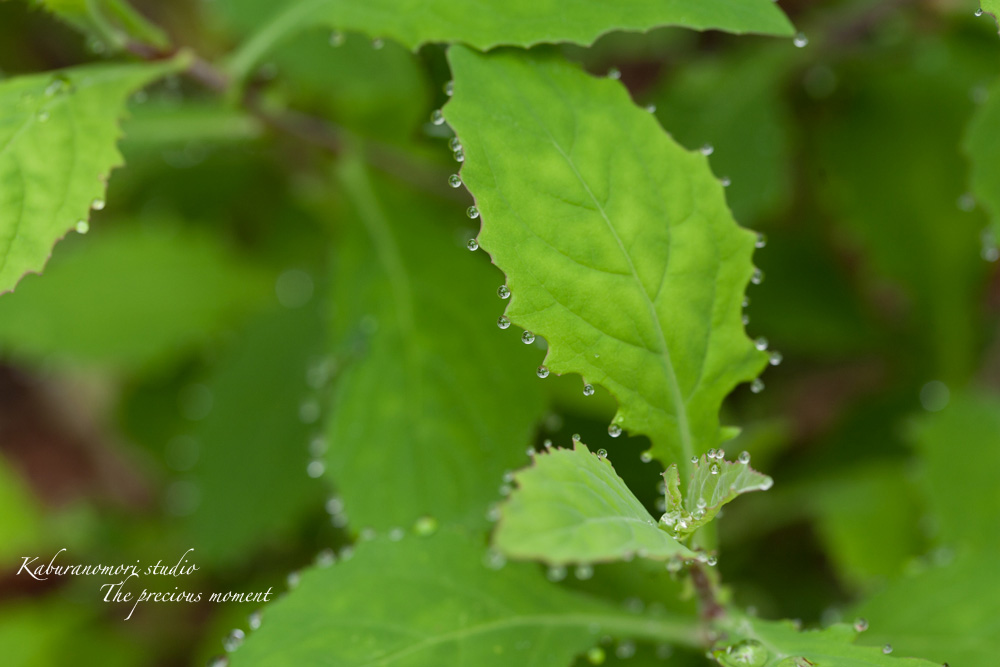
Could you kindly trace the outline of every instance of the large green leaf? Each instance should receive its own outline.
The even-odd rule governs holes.
[[[664,132],[650,114],[634,105],[619,81],[595,78],[553,56],[507,52],[483,55],[463,47],[452,47],[448,53],[454,75],[454,97],[444,111],[465,148],[462,178],[474,196],[483,221],[479,241],[506,274],[511,296],[506,312],[511,321],[545,338],[549,347],[544,363],[553,373],[580,373],[587,382],[605,386],[620,402],[614,425],[652,438],[654,456],[688,469],[691,457],[713,448],[725,437],[717,416],[722,400],[736,384],[754,379],[768,359],[745,335],[741,319],[743,292],[754,271],[751,261],[756,235],[735,225],[726,205],[722,185],[714,178],[702,153],[685,151]]]
[[[118,122],[127,96],[155,79],[181,67],[182,59],[151,64],[85,66],[0,81],[0,293],[11,291],[25,273],[41,271],[55,243],[70,230],[86,224],[92,208],[103,208],[107,177],[111,169],[123,162],[115,145],[119,134]]]
[[[293,309],[277,308],[253,320],[226,351],[202,387],[211,404],[208,414],[194,423],[170,445],[195,461],[190,471],[181,471],[177,479],[185,493],[191,491],[197,502],[186,521],[187,533],[202,559],[212,562],[246,559],[261,544],[275,545],[292,534],[298,520],[308,509],[321,506],[324,489],[320,481],[308,478],[309,444],[319,433],[317,425],[301,418],[300,410],[322,391],[322,386],[309,386],[307,378],[314,378],[313,385],[322,379],[322,329],[318,313],[311,307]]]
[[[922,655],[941,663],[965,667],[992,667],[1000,654],[1000,576],[997,571],[995,551],[978,555],[963,554],[947,565],[933,565],[924,570],[893,582],[857,608],[855,612],[868,621],[869,629],[860,640],[875,645],[890,643],[898,653]],[[953,553],[944,552],[936,555],[937,559],[954,557]]]
[[[613,4],[592,0],[479,0],[470,3],[445,0],[368,0],[364,3],[347,0],[285,0],[281,8],[234,56],[230,69],[240,79],[277,42],[304,28],[322,26],[337,30],[360,31],[372,37],[395,39],[413,50],[428,42],[462,42],[484,50],[500,45],[529,46],[540,43],[572,42],[587,45],[603,34],[615,30],[645,31],[658,26],[675,25],[701,30],[716,29],[739,33],[749,32],[790,36],[794,28],[771,0],[620,0]]]
[[[272,273],[238,260],[218,239],[170,224],[151,222],[141,227],[133,225],[94,231],[93,238],[68,238],[45,275],[28,277],[15,293],[0,298],[0,348],[17,357],[33,360],[70,360],[102,363],[129,370],[177,357],[244,316],[249,311],[272,300]]]
[[[856,667],[941,667],[926,660],[899,656],[901,651],[886,650],[882,647],[859,646],[854,643],[860,633],[848,624],[837,624],[822,630],[802,631],[791,621],[766,621],[754,618],[740,617],[725,620],[722,624],[727,633],[726,639],[716,645],[712,653],[718,663],[724,667]]]
[[[1000,399],[995,395],[953,396],[948,406],[939,412],[924,417],[915,424],[912,435],[922,458],[922,478],[939,540],[952,547],[963,545],[995,553],[1000,549],[1000,533],[997,529],[1000,512],[1000,486],[995,481],[996,472],[1000,469]]]
[[[993,84],[986,99],[976,110],[966,132],[963,143],[964,150],[971,162],[971,188],[976,198],[986,210],[991,219],[992,238],[987,239],[983,254],[995,253],[1000,236],[1000,80]]]
[[[656,521],[631,492],[602,452],[593,455],[584,444],[577,442],[573,450],[555,449],[535,455],[535,464],[513,475],[518,487],[503,506],[494,541],[497,548],[510,557],[539,559],[552,564],[585,563],[630,558],[635,555],[656,559],[692,558],[696,555],[658,527]]]
[[[742,494],[753,491],[770,489],[774,482],[771,478],[749,467],[749,455],[743,460],[733,462],[725,461],[722,452],[717,455],[702,455],[694,464],[694,471],[686,487],[686,493],[682,496],[680,475],[676,464],[671,464],[665,473],[665,512],[661,521],[670,532],[679,539],[684,538],[712,520],[723,506]]]
[[[584,595],[563,590],[546,581],[535,565],[510,563],[495,571],[482,562],[483,548],[478,542],[454,531],[442,531],[431,537],[407,537],[396,543],[386,537],[360,544],[352,558],[330,568],[305,572],[297,589],[265,610],[260,628],[231,659],[232,667],[322,665],[385,667],[422,667],[432,665],[475,665],[485,667],[508,667],[515,664],[563,666],[598,641],[602,635],[629,636],[663,642],[690,644],[698,640],[694,622],[670,615],[644,617]]]
[[[397,183],[391,187],[374,187],[362,165],[352,159],[343,164],[340,180],[352,203],[353,224],[347,225],[338,247],[333,287],[335,355],[342,370],[335,387],[328,433],[330,445],[327,470],[342,495],[346,511],[355,527],[404,527],[423,515],[485,527],[487,504],[497,498],[503,472],[525,462],[535,423],[543,407],[539,382],[532,370],[529,351],[510,348],[513,332],[497,329],[494,294],[499,278],[481,254],[470,253],[454,241],[456,232],[471,234],[441,222],[455,216],[452,208],[413,193]]]

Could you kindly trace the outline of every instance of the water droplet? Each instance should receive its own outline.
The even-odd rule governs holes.
[[[718,464],[717,463],[713,463],[710,468],[710,473],[713,475],[718,475],[720,470],[720,468]]]
[[[572,442],[577,443],[581,442],[581,435],[577,433],[574,433],[571,437]]]
[[[645,110],[650,113],[653,114],[655,113],[657,108],[655,104],[648,104],[650,105],[646,105]]]
[[[292,571],[287,575],[286,580],[287,584],[290,589],[293,589],[297,587],[300,581],[300,573],[297,571]]]
[[[256,630],[260,628],[262,621],[262,614],[261,610],[256,610],[248,616],[247,622],[251,630]]]
[[[597,457],[600,459],[606,459],[608,454],[606,450],[602,448],[597,450]]]
[[[311,478],[318,478],[322,476],[325,470],[325,463],[317,458],[308,463],[307,468],[307,475]]]
[[[975,10],[974,15],[977,17],[981,17],[985,11],[981,8],[979,8]]]
[[[617,647],[615,653],[618,658],[623,659],[627,659],[633,657],[636,650],[635,645],[631,640],[621,641]]]
[[[299,411],[299,417],[301,422],[308,424],[314,423],[319,419],[320,413],[320,406],[317,400],[313,399],[306,399],[300,404]]]
[[[80,234],[86,234],[89,230],[89,223],[85,220],[81,220],[76,223],[75,227],[75,231]]]
[[[337,497],[331,497],[326,501],[325,506],[327,513],[333,515],[343,513],[344,506],[342,500]]]
[[[384,46],[384,40],[380,38],[374,38],[371,43],[373,49],[378,50],[382,49]]]
[[[722,187],[726,188],[730,186],[731,184],[731,179],[727,176],[722,176],[724,177],[720,178],[720,183]]]
[[[690,460],[691,463],[697,465],[699,462],[699,458],[696,456],[692,456]]]
[[[886,655],[891,654],[893,650],[892,646],[889,644],[885,644],[882,648],[882,653]]]
[[[414,524],[413,530],[418,536],[425,537],[432,535],[437,531],[439,523],[434,517],[428,516],[424,516],[419,518],[418,518]]]
[[[465,158],[464,151],[460,149],[453,151],[453,157],[455,161],[460,163],[464,162]]]
[[[768,662],[769,654],[766,648],[758,640],[746,639],[726,648],[725,653],[718,653],[717,658],[719,663],[725,667],[762,667]]]
[[[461,187],[462,183],[461,177],[457,174],[453,174],[449,176],[448,182],[451,187],[456,188]]]
[[[467,242],[466,246],[469,251],[475,251],[479,249],[479,244],[477,240],[473,238]]]
[[[330,46],[335,47],[341,46],[344,42],[345,38],[343,33],[335,30],[330,33],[329,42]]]
[[[565,579],[567,572],[565,567],[560,565],[553,565],[548,568],[546,576],[551,582],[558,582]]]
[[[755,243],[755,247],[759,249],[765,247],[767,242],[767,236],[763,233],[758,233]]]
[[[587,651],[586,656],[587,661],[592,665],[598,666],[603,664],[606,659],[605,651],[600,646],[595,646]]]
[[[994,247],[984,246],[981,250],[981,256],[985,261],[992,262],[996,262],[1000,257],[1000,249]]]
[[[229,658],[223,655],[219,655],[213,657],[209,659],[207,663],[207,667],[227,667],[229,664]]]
[[[318,553],[315,559],[315,564],[321,568],[326,568],[332,566],[336,559],[335,552],[329,548],[325,548]]]
[[[751,454],[747,451],[742,451],[737,460],[742,464],[749,464],[751,459]]]
[[[442,125],[445,121],[443,113],[440,109],[432,111],[431,118],[431,122],[435,125]]]
[[[716,458],[721,461],[725,458],[725,450],[721,448],[720,448],[716,450]]]
[[[503,568],[506,563],[506,558],[502,553],[494,549],[488,549],[484,555],[483,560],[484,565],[489,569],[494,570],[499,570]]]
[[[717,557],[714,555],[710,555],[706,558],[705,562],[708,566],[713,567],[717,565]]]
[[[501,511],[498,505],[494,504],[491,504],[488,509],[486,515],[487,520],[491,522],[497,522],[501,517]]]
[[[550,372],[545,366],[539,366],[536,370],[536,374],[538,377],[543,379],[548,377]]]
[[[445,83],[445,84],[443,89],[446,95],[450,97],[454,94],[454,81],[449,81]]]
[[[105,208],[105,201],[101,199],[94,199],[91,203],[91,209],[100,211]]]
[[[808,44],[809,40],[802,32],[796,34],[793,40],[794,46],[798,48],[803,48]]]
[[[394,527],[389,530],[388,534],[388,538],[392,541],[396,542],[402,540],[405,534],[404,528],[398,527]]]
[[[621,78],[621,73],[619,69],[613,67],[608,70],[607,76],[609,79],[618,80]]]
[[[510,297],[511,293],[506,285],[501,285],[497,291],[498,296],[502,299],[506,299]],[[501,326],[501,328],[508,328],[505,326]]]
[[[545,439],[543,443],[543,447],[544,446],[546,450],[551,450],[553,445],[552,440],[550,439]]]
[[[750,388],[753,393],[761,393],[764,389],[764,385],[763,381],[759,378],[755,378],[752,382]]]
[[[742,324],[745,326],[749,324],[750,319],[748,315],[744,313],[741,318]]]
[[[590,384],[585,384],[583,387],[583,392],[584,396],[590,396],[594,395],[595,391],[594,387]]]
[[[777,351],[772,351],[769,356],[769,365],[776,366],[780,365],[783,360],[783,356],[781,352]]]
[[[615,438],[619,437],[621,435],[622,431],[621,427],[617,424],[610,424],[608,427],[608,433],[610,437]]]
[[[867,630],[869,626],[867,619],[863,618],[857,618],[854,623],[854,629],[858,632],[863,632]]]
[[[758,268],[755,268],[752,275],[750,280],[752,284],[756,285],[760,285],[764,279],[764,275],[763,271]]]
[[[524,344],[529,344],[533,343],[535,339],[535,335],[530,331],[524,331],[522,334],[521,339]]]
[[[640,454],[640,458],[641,462],[646,463],[650,463],[653,459],[653,455],[647,451]]]
[[[764,337],[759,337],[754,340],[754,345],[757,350],[762,351],[766,350],[768,346],[768,340]]]
[[[576,567],[574,571],[575,577],[579,580],[589,580],[593,575],[593,567],[588,564],[581,564]]]
[[[462,150],[462,144],[457,136],[453,137],[449,140],[449,147],[453,152],[457,151]]]
[[[742,307],[745,308],[749,307],[749,306],[751,302],[750,298],[748,296],[744,296],[743,300],[742,301]]]
[[[480,214],[478,208],[475,206],[470,206],[466,211],[467,216],[471,219],[475,219],[479,217]]]
[[[699,149],[702,154],[706,156],[712,155],[714,151],[712,144],[706,143]]]
[[[500,316],[497,321],[497,325],[500,329],[504,330],[510,327],[511,321],[505,316]]]
[[[228,652],[232,652],[239,648],[243,642],[245,635],[243,631],[237,628],[231,631],[229,635],[223,640],[224,649]]]

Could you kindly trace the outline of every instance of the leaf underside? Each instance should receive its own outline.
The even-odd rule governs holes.
[[[414,50],[427,42],[463,43],[485,50],[504,45],[527,47],[541,43],[574,43],[588,46],[601,35],[616,30],[643,31],[662,26],[676,26],[704,30],[713,29],[736,33],[754,33],[789,36],[793,33],[793,26],[772,0],[623,0],[613,3],[590,0],[478,0],[472,2],[456,2],[452,0],[300,0],[285,3],[283,8],[249,40],[233,59],[232,70],[242,77],[276,41],[302,30],[320,26],[343,31],[359,31],[372,37],[393,39]]]
[[[509,557],[537,559],[553,564],[586,563],[624,559],[637,555],[653,559],[695,558],[695,554],[658,527],[656,521],[631,492],[607,459],[592,453],[580,442],[572,449],[556,449],[536,454],[534,465],[517,472],[514,477],[518,487],[503,505],[493,544]]]
[[[694,463],[693,474],[686,486],[686,494],[682,497],[679,472],[675,464],[670,465],[664,474],[666,491],[666,510],[661,521],[675,537],[681,540],[712,520],[723,506],[745,492],[770,489],[774,482],[770,477],[754,470],[746,463],[719,460],[703,455]]]
[[[654,457],[686,467],[690,458],[717,445],[726,436],[717,416],[722,399],[739,383],[753,379],[768,359],[744,334],[741,311],[744,290],[753,272],[754,234],[737,226],[726,206],[723,190],[703,155],[683,149],[662,130],[650,114],[634,105],[620,82],[595,78],[555,57],[499,51],[486,56],[459,46],[448,50],[454,76],[454,95],[443,111],[464,146],[463,181],[474,195],[483,220],[478,242],[506,274],[511,295],[506,314],[512,322],[546,338],[549,347],[544,363],[553,373],[579,373],[589,382],[605,386],[620,402],[615,424],[651,438]]]
[[[93,202],[103,202],[109,171],[123,162],[115,144],[120,134],[119,121],[127,95],[180,66],[180,60],[148,64],[80,66],[51,73],[17,77],[0,82],[0,294],[12,290],[26,272],[41,272],[54,244],[81,221],[87,222]]]

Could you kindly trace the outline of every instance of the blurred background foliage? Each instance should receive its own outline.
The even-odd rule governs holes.
[[[101,603],[92,579],[36,581],[14,576],[21,557],[68,548],[71,562],[169,561],[193,546],[200,572],[178,582],[191,591],[286,589],[286,577],[325,548],[342,548],[357,536],[325,500],[337,491],[307,466],[326,446],[320,436],[348,349],[335,339],[379,288],[337,280],[356,220],[348,180],[335,176],[344,146],[359,146],[378,176],[381,199],[416,242],[410,250],[430,266],[461,250],[475,231],[463,214],[468,194],[446,185],[453,170],[446,129],[427,120],[446,98],[447,68],[439,46],[414,52],[357,35],[310,31],[275,48],[247,85],[248,105],[238,106],[180,76],[135,95],[121,146],[128,165],[111,176],[107,208],[94,216],[89,234],[59,242],[43,276],[31,275],[0,301],[0,635],[7,665],[203,665],[231,627],[245,627],[252,605],[144,604],[127,623],[121,606]],[[776,486],[735,503],[721,523],[720,570],[736,601],[767,617],[793,617],[812,627],[862,613],[872,625],[861,643],[892,643],[901,653],[976,667],[1000,652],[1000,483],[1000,273],[982,237],[988,215],[969,193],[970,165],[961,148],[968,123],[1000,74],[998,26],[971,3],[948,0],[817,2],[795,0],[781,4],[809,41],[803,49],[783,40],[670,30],[607,35],[590,49],[563,49],[596,74],[616,67],[639,105],[652,105],[665,130],[690,149],[711,147],[712,169],[731,180],[729,202],[739,222],[768,236],[756,259],[767,281],[749,289],[748,331],[782,352],[785,362],[765,373],[766,392],[738,388],[725,407],[727,421],[744,429],[728,450],[748,449]],[[541,380],[525,420],[540,414],[535,437],[565,443],[577,432],[593,449],[604,446],[636,494],[654,510],[658,464],[640,464],[641,438],[610,440],[605,428],[615,408],[606,392],[584,399],[578,377]],[[0,2],[0,69],[6,78],[106,58],[101,47],[24,2]],[[176,42],[218,61],[274,11],[267,0],[180,1],[134,5]],[[565,582],[627,603],[677,606],[678,585],[660,570],[609,564],[587,582]],[[446,342],[495,334],[502,303],[458,287],[427,302],[462,299]],[[531,376],[543,351],[524,348],[510,335],[506,359],[489,359]],[[666,650],[640,646],[628,665],[659,664]],[[498,413],[522,407],[500,385],[493,387]],[[424,224],[446,242],[422,246]],[[503,278],[480,252],[478,271]],[[704,664],[704,657],[674,655],[675,664]]]

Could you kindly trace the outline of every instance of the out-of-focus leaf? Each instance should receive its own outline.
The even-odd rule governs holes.
[[[994,395],[965,395],[952,397],[945,409],[918,419],[912,432],[912,440],[920,453],[923,473],[922,478],[940,541],[951,547],[965,545],[996,554],[1000,551],[1000,485],[995,483],[994,476],[1000,465],[1000,398]]]
[[[128,158],[130,150],[141,147],[161,148],[165,145],[183,142],[228,142],[247,141],[260,137],[264,130],[263,122],[245,111],[215,102],[205,103],[185,103],[165,102],[155,99],[144,103],[130,105],[131,116],[122,124],[126,135],[122,142],[122,151]]]
[[[934,660],[937,665],[945,664],[966,667],[993,667],[1000,650],[1000,577],[996,565],[996,556],[995,552],[977,555],[963,554],[946,566],[931,566],[923,571],[896,581],[860,605],[854,612],[868,621],[869,629],[859,641],[875,645],[892,644],[895,654],[917,654]]]
[[[248,557],[254,547],[287,538],[306,509],[322,505],[323,485],[307,476],[310,441],[321,432],[312,406],[320,406],[319,394],[325,374],[321,354],[323,343],[319,314],[311,307],[274,310],[251,322],[200,388],[210,405],[206,416],[193,424],[190,435],[181,435],[180,446],[193,450],[192,458],[198,457],[190,472],[178,479],[193,488],[198,505],[187,521],[191,543],[201,558],[217,562]]]
[[[278,41],[308,27],[323,26],[333,30],[360,31],[372,37],[393,39],[414,50],[429,42],[460,42],[485,50],[502,45],[527,47],[540,43],[572,42],[587,45],[604,33],[616,30],[645,31],[658,26],[674,25],[702,30],[716,29],[739,33],[749,32],[789,36],[794,31],[787,18],[770,0],[706,0],[696,3],[679,0],[622,0],[612,5],[594,0],[479,0],[475,3],[451,2],[447,0],[369,0],[362,4],[345,0],[294,0],[281,3],[279,10],[234,55],[229,69],[239,79]]]
[[[127,0],[32,0],[50,12],[75,28],[87,34],[104,48],[122,49],[130,38],[164,48],[168,46],[169,40],[161,29],[147,21],[141,14],[133,9]]]
[[[752,380],[768,361],[744,333],[740,315],[744,289],[754,271],[751,260],[756,235],[735,225],[726,205],[723,190],[700,153],[687,151],[672,141],[648,113],[634,105],[620,82],[595,78],[556,58],[503,52],[484,56],[461,46],[448,50],[455,79],[454,96],[444,110],[465,149],[462,179],[474,195],[483,224],[478,240],[506,275],[511,295],[506,314],[510,320],[548,341],[545,366],[555,373],[580,373],[587,381],[606,387],[620,402],[614,425],[651,438],[653,455],[665,462],[678,462],[686,477],[691,458],[717,445],[725,436],[717,415],[723,399],[737,383]]]
[[[695,554],[658,527],[656,521],[631,492],[604,455],[591,453],[585,445],[578,442],[573,449],[556,449],[537,454],[533,465],[514,474],[518,487],[501,507],[501,517],[494,538],[495,546],[508,557],[538,559],[551,564],[584,563],[629,559],[636,555],[653,559],[695,558]]]
[[[976,291],[986,264],[978,260],[981,222],[956,204],[964,189],[964,165],[956,148],[972,106],[968,90],[996,69],[975,44],[927,37],[914,45],[887,53],[876,59],[855,60],[839,68],[835,74],[854,83],[824,101],[826,111],[810,129],[807,150],[815,151],[819,194],[861,251],[869,283],[887,279],[900,288],[902,299],[879,304],[883,316],[897,331],[914,332],[909,336],[897,335],[895,348],[906,353],[913,374],[963,383],[974,368]]]
[[[0,293],[11,291],[27,272],[40,272],[51,254],[52,246],[69,231],[86,225],[91,208],[103,208],[107,177],[111,169],[123,163],[115,144],[119,134],[119,119],[127,96],[152,81],[183,66],[184,58],[146,64],[82,66],[43,74],[17,77],[0,81]]]
[[[0,455],[0,535],[4,536],[0,543],[0,558],[13,562],[13,558],[18,555],[25,555],[21,551],[37,542],[43,533],[41,512],[37,501],[19,477],[16,471],[9,467],[5,458]]]
[[[97,231],[92,238],[71,240],[43,276],[30,276],[15,293],[0,298],[0,343],[10,354],[34,360],[51,358],[103,363],[129,369],[157,362],[186,351],[271,298],[272,280],[270,273],[238,260],[217,239],[167,224],[152,224]]]
[[[885,653],[881,647],[861,646],[854,644],[859,634],[851,625],[837,624],[822,630],[801,631],[793,621],[767,621],[746,617],[724,619],[723,625],[729,634],[726,640],[716,645],[712,653],[718,663],[724,667],[807,667],[811,665],[818,667],[941,667],[927,660],[900,656],[904,651]]]
[[[659,92],[653,95],[657,116],[675,139],[692,149],[711,148],[710,164],[716,175],[731,179],[726,197],[735,217],[743,224],[753,224],[780,210],[789,203],[791,192],[791,129],[794,125],[782,97],[789,64],[787,48],[732,53],[730,58],[705,59],[681,67]]]
[[[963,143],[963,148],[971,163],[971,188],[976,198],[985,208],[991,218],[992,238],[984,239],[984,254],[995,253],[1000,235],[1000,80],[991,87],[986,99],[976,110],[966,132]]]
[[[753,491],[770,489],[774,482],[771,478],[749,467],[749,460],[732,462],[705,455],[701,456],[694,464],[693,473],[686,487],[686,493],[682,496],[680,475],[676,464],[671,464],[664,473],[666,496],[666,511],[661,520],[670,532],[679,539],[685,538],[715,518],[722,506],[736,499],[739,495]]]
[[[674,615],[641,616],[581,594],[569,592],[547,582],[534,565],[510,563],[495,571],[482,563],[482,546],[462,534],[444,530],[431,537],[409,537],[395,543],[385,537],[361,544],[350,560],[337,562],[332,568],[304,572],[297,590],[265,609],[260,630],[252,634],[242,648],[231,656],[232,667],[288,667],[305,664],[334,664],[345,667],[368,665],[411,667],[430,665],[475,665],[485,667],[508,667],[513,664],[565,665],[605,635],[639,637],[655,641],[690,644],[698,637],[691,621]]]
[[[404,527],[425,514],[439,521],[485,527],[488,502],[496,498],[503,471],[524,462],[534,426],[544,406],[530,351],[516,349],[511,332],[496,328],[498,276],[480,255],[470,253],[455,238],[459,229],[441,222],[456,215],[452,208],[416,195],[397,183],[391,188],[374,186],[360,163],[350,159],[341,170],[340,179],[351,201],[355,221],[346,227],[338,248],[333,286],[334,350],[343,370],[335,386],[327,432],[330,445],[327,472],[342,495],[347,514],[355,527]]]
[[[998,27],[1000,27],[1000,0],[981,0],[981,7],[984,12],[991,14],[998,23]]]

